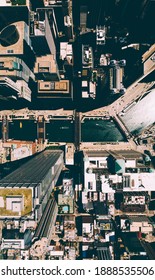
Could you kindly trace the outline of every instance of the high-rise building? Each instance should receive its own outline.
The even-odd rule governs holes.
[[[52,81],[58,81],[60,77],[59,78],[59,73],[57,63],[55,57],[54,59],[54,55],[50,54],[52,55],[48,55],[39,57],[36,58],[36,61],[34,69],[34,74],[35,74],[37,79],[39,80]]]
[[[35,77],[32,71],[33,69],[35,58],[29,35],[29,15],[31,3],[29,0],[3,0],[0,4],[1,8],[0,13],[0,75],[1,99],[8,100],[12,99],[17,100],[21,98],[24,100],[31,101],[31,94],[33,87]]]
[[[103,204],[104,202],[103,207],[106,214],[107,208],[108,207],[108,213],[113,215],[119,208],[123,212],[135,212],[140,213],[147,211],[146,201],[149,201],[151,203],[153,197],[154,191],[154,185],[155,173],[148,161],[147,155],[142,154],[139,152],[132,150],[116,150],[118,151],[110,150],[104,150],[100,151],[88,151],[84,156],[84,189],[82,192],[82,199],[83,207],[87,209],[90,207],[89,203],[91,202],[94,209],[95,200]]]
[[[33,47],[36,53],[36,55],[40,56],[49,54],[53,54],[55,58],[56,57],[57,47],[58,29],[54,10],[53,8],[44,8],[42,9],[38,8],[34,14],[33,10],[30,14],[30,34],[32,42]]]
[[[32,221],[34,227],[40,220],[53,190],[58,179],[61,171],[63,167],[63,152],[59,150],[55,151],[47,150],[37,155],[0,181],[0,219],[5,219],[9,220],[13,218],[16,220],[23,219],[23,220],[27,219]]]
[[[8,56],[4,57],[0,57],[0,89],[1,87],[3,93],[2,97],[8,99],[11,97],[15,99],[21,98],[26,100],[31,101],[31,90],[29,86],[29,82],[33,82],[35,78],[33,73],[23,60],[15,56]]]

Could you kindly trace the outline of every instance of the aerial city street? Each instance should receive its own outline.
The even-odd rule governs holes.
[[[0,259],[15,260],[155,260],[155,61],[155,44],[154,19],[155,1],[147,0],[20,0],[0,0]]]

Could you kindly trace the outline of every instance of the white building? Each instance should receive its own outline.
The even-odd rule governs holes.
[[[109,213],[114,213],[115,199],[115,195],[122,195],[123,199],[120,206],[122,211],[127,211],[132,210],[135,206],[135,211],[139,212],[140,211],[144,212],[146,209],[146,203],[153,198],[152,194],[154,193],[155,189],[155,172],[150,167],[146,165],[142,158],[142,154],[135,151],[118,151],[113,154],[113,158],[112,156],[113,151],[100,151],[90,151],[84,154],[84,189],[82,193],[82,202],[85,206],[86,204],[90,207],[90,202],[95,202],[97,196],[97,200],[101,202],[106,202],[109,208]],[[113,160],[109,164],[109,158]],[[121,165],[123,166],[121,169]],[[118,169],[119,171],[117,175]]]
[[[127,216],[123,217],[122,215],[121,220],[121,227],[122,231],[136,232],[140,232],[143,233],[148,234],[153,232],[153,226],[150,220],[147,216],[141,215],[135,216],[131,215],[133,216]]]

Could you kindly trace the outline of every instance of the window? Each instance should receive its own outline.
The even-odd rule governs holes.
[[[125,175],[127,176],[123,176],[123,188],[127,188],[130,187],[130,175]]]
[[[96,165],[96,161],[90,160],[90,164]]]
[[[55,83],[53,82],[51,82],[51,89],[54,90],[55,90]]]
[[[49,72],[49,67],[39,67],[39,72]]]
[[[0,69],[4,68],[4,62],[0,62]]]
[[[22,70],[22,65],[21,64],[17,62],[13,62],[13,66],[14,70]]]
[[[93,188],[93,182],[88,182],[88,189],[92,190]]]
[[[15,51],[11,50],[7,50],[7,53],[13,53]]]

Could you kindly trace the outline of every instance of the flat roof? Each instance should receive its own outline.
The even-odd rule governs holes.
[[[118,150],[114,152],[117,152],[115,153],[122,155],[123,157],[131,159],[132,158],[140,158],[143,154],[137,151],[133,150]]]
[[[100,151],[93,151],[89,150],[91,151],[86,151],[84,152],[86,156],[93,157],[108,157],[109,155],[108,151],[104,150]]]
[[[132,221],[130,222],[147,222],[151,224],[151,220],[150,222],[149,216],[148,218],[146,215],[140,215],[136,216],[131,216],[127,217]]]
[[[117,158],[135,159],[137,159],[141,157],[142,155],[143,154],[134,150],[111,150],[113,149],[105,150],[104,149],[101,151],[97,151],[89,150],[91,151],[86,151],[85,154],[86,155],[90,157],[109,157],[107,156],[112,155]]]
[[[83,223],[93,223],[94,220],[92,216],[81,216],[82,222]]]
[[[48,172],[51,167],[55,165],[56,161],[58,160],[60,156],[63,152],[59,150],[47,150],[38,154],[17,169],[13,172],[1,180],[0,181],[0,188],[9,186],[10,187],[27,187],[34,186],[41,182]]]

